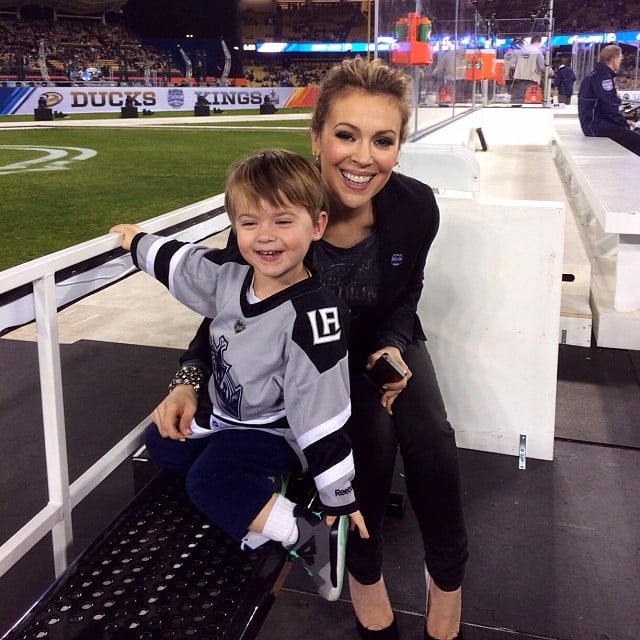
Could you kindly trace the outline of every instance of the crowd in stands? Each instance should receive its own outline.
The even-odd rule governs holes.
[[[284,41],[291,42],[307,41],[320,42],[347,42],[361,39],[366,36],[366,17],[361,8],[361,4],[324,3],[320,6],[312,3],[292,3],[277,3],[272,11],[261,12],[254,10],[242,11],[243,37],[244,43],[256,43],[262,41],[280,42]]]
[[[1,16],[0,21],[0,76],[15,76],[18,81],[42,77],[41,61],[45,62],[51,79],[77,81],[114,80],[126,82],[152,75],[169,80],[172,74],[180,74],[173,66],[170,53],[143,46],[139,38],[120,24],[105,24],[96,20],[60,20],[55,22],[44,20],[19,20],[14,17]]]
[[[623,52],[623,59],[616,80],[616,85],[619,90],[632,90],[640,88],[638,81],[638,71],[636,68],[636,58],[637,48],[626,45],[621,45]]]
[[[558,33],[573,33],[604,32],[640,29],[640,0],[598,0],[576,4],[568,2],[555,2],[553,10],[554,30]],[[532,25],[536,17],[542,27],[547,14],[546,3],[541,2],[537,12],[531,13],[531,2],[527,0],[477,0],[474,4],[481,15],[485,18],[493,21],[498,35],[527,33],[532,31]],[[544,32],[545,28],[537,30]]]
[[[265,64],[255,61],[245,65],[245,75],[250,86],[310,86],[318,84],[325,73],[336,61],[326,60],[317,61],[301,60],[289,61],[281,60],[281,62]]]

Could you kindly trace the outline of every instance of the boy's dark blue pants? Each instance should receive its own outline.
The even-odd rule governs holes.
[[[161,466],[183,476],[186,482],[186,491],[193,503],[213,522],[238,541],[246,534],[247,528],[274,493],[274,485],[270,477],[299,471],[301,466],[298,456],[284,438],[254,429],[224,429],[204,438],[188,439],[183,442],[160,437],[156,426],[152,424],[147,430],[145,436],[146,445],[152,459]]]

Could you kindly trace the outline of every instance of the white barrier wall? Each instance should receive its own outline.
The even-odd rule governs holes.
[[[458,445],[464,448],[507,454],[520,455],[520,434],[526,435],[526,457],[552,460],[553,451],[564,226],[564,204],[557,202],[452,199],[440,197],[441,227],[428,259],[424,289],[418,311],[428,336],[428,348],[432,356],[451,422],[456,431]]]
[[[498,107],[486,108],[481,110],[480,126],[483,130],[488,145],[519,145],[546,146],[550,145],[553,134],[553,109],[537,106],[509,107]]]
[[[550,144],[553,133],[553,109],[537,106],[524,106],[516,108],[508,106],[494,106],[472,112],[423,138],[417,144],[440,144],[469,146],[473,148],[479,148],[478,140],[474,136],[475,128],[481,128],[489,147],[500,145],[524,145],[545,146]],[[421,121],[428,115],[428,110],[423,110],[427,113]]]

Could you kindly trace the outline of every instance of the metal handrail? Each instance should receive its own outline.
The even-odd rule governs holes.
[[[97,256],[111,252],[120,247],[119,236],[108,234],[0,272],[0,296],[25,285],[33,285],[33,294],[28,294],[28,304],[21,299],[21,307],[32,307],[31,319],[35,319],[36,327],[48,490],[48,503],[0,547],[0,577],[4,574],[35,546],[47,533],[51,532],[55,575],[60,575],[68,565],[68,552],[73,542],[72,510],[86,497],[122,462],[138,448],[143,431],[150,420],[150,415],[70,485],[66,445],[63,390],[57,314],[60,307],[71,302],[68,283],[62,294],[60,283],[56,284],[56,274]],[[223,194],[212,197],[140,223],[143,231],[160,233],[170,228],[172,236],[182,240],[197,241],[229,228],[229,220],[223,208]],[[117,259],[117,269],[108,268],[108,275],[99,277],[99,289],[116,282],[135,270],[129,256]],[[185,228],[184,224],[208,213],[212,215],[208,218]],[[76,291],[76,299],[87,294],[85,281]],[[16,306],[16,301],[8,303],[5,307]],[[82,280],[88,280],[85,272]]]

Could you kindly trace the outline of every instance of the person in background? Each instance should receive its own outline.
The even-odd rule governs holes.
[[[555,76],[554,83],[558,98],[558,102],[570,106],[576,79],[575,73],[569,64],[569,58],[566,56],[561,56],[559,65],[555,72]]]
[[[585,136],[600,137],[608,137],[640,156],[640,136],[635,130],[638,123],[630,120],[626,120],[620,112],[621,101],[618,96],[615,84],[615,77],[619,71],[622,60],[622,49],[616,45],[607,45],[600,50],[599,59],[593,71],[584,77],[581,83],[578,96],[578,111],[581,128]]]
[[[531,83],[540,86],[543,78],[545,66],[544,58],[541,48],[541,38],[538,34],[531,37],[530,44],[527,44],[517,51],[516,63],[513,74],[512,104],[523,104],[527,88]]]
[[[511,86],[513,80],[513,76],[517,60],[517,53],[516,42],[505,51],[503,58],[504,59],[503,74],[503,80]]]
[[[323,238],[312,244],[307,258],[321,279],[350,309],[349,361],[352,413],[347,426],[353,449],[356,471],[354,486],[370,537],[349,536],[346,561],[357,632],[363,640],[396,640],[400,633],[383,578],[383,522],[390,495],[397,453],[402,457],[407,492],[422,535],[426,584],[426,619],[422,628],[425,639],[448,640],[461,639],[462,584],[468,555],[455,435],[449,421],[417,312],[427,256],[439,226],[439,210],[430,187],[395,171],[402,142],[406,140],[411,109],[411,80],[403,71],[379,61],[351,58],[328,70],[321,82],[311,121],[311,147],[327,187],[330,216]],[[187,380],[168,395],[153,414],[160,428],[170,431],[191,419],[197,409],[197,395]],[[381,392],[367,380],[367,373],[385,353],[405,375],[398,381],[386,383]],[[184,366],[206,368],[208,348],[206,321],[180,359]]]
[[[311,242],[321,237],[327,222],[321,177],[315,165],[293,152],[274,149],[257,152],[233,166],[225,189],[225,205],[237,239],[237,247],[218,250],[143,233],[138,225],[120,224],[110,230],[123,234],[122,247],[130,249],[135,264],[165,285],[173,296],[197,312],[211,318],[207,348],[210,354],[209,400],[213,406],[205,420],[194,420],[176,430],[165,430],[161,421],[147,429],[146,445],[153,460],[184,477],[189,498],[213,522],[248,548],[256,548],[274,539],[306,564],[324,598],[337,600],[342,588],[348,517],[361,536],[368,535],[350,482],[355,474],[351,446],[344,426],[350,414],[347,348],[348,310],[303,263]],[[325,518],[289,500],[275,489],[273,477],[299,471],[307,466],[313,476]],[[197,370],[189,371],[191,382],[199,380]]]

